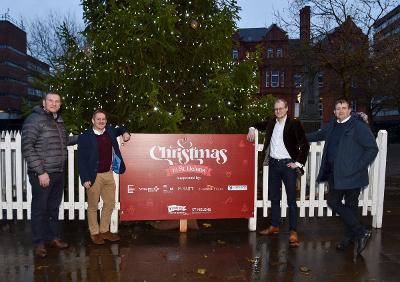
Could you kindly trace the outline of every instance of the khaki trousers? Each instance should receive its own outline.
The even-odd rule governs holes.
[[[96,179],[94,184],[90,188],[86,189],[87,193],[88,201],[88,210],[87,208],[89,230],[91,235],[108,232],[111,220],[111,216],[112,212],[115,207],[115,184],[112,171],[103,173],[97,173]],[[99,226],[97,213],[98,211],[98,204],[101,196],[103,203],[103,207],[101,213],[100,222]]]

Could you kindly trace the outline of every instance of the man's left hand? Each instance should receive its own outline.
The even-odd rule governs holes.
[[[122,136],[123,142],[128,142],[130,139],[130,134],[128,133],[124,133]]]

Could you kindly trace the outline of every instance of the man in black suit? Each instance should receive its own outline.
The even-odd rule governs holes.
[[[299,247],[299,242],[297,232],[297,214],[296,191],[296,183],[298,172],[302,173],[309,151],[309,144],[306,139],[304,130],[300,121],[296,119],[292,119],[287,116],[288,108],[287,102],[283,99],[277,99],[274,104],[275,117],[256,126],[257,130],[266,130],[265,137],[264,148],[265,156],[264,165],[269,166],[269,177],[268,181],[269,193],[269,198],[271,201],[271,209],[272,225],[261,231],[260,234],[268,236],[279,233],[280,214],[281,186],[283,180],[288,201],[289,213],[289,231],[290,229],[289,243],[291,247]],[[255,135],[255,128],[251,126],[247,137],[248,141],[253,142]]]

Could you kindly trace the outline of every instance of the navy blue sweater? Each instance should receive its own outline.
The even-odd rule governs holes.
[[[330,166],[331,171],[332,170],[334,165],[334,159],[337,152],[338,146],[343,134],[344,133],[347,126],[348,126],[348,122],[342,123],[335,122],[333,127],[332,136],[329,143],[328,142],[328,147],[326,152],[327,154],[327,160]]]

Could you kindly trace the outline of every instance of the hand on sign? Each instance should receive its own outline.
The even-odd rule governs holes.
[[[124,143],[124,142],[128,142],[130,139],[130,134],[126,132],[126,133],[123,134],[122,137],[123,142],[121,142],[121,145],[125,144]]]
[[[250,127],[247,135],[247,140],[250,142],[254,142],[255,138],[255,129],[254,127]]]

